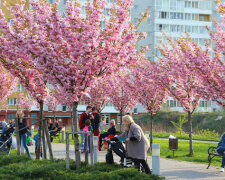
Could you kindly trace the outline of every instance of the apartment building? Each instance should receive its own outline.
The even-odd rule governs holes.
[[[157,57],[154,55],[160,56],[160,53],[156,47],[160,43],[159,38],[162,42],[166,42],[165,38],[163,38],[162,33],[163,32],[168,36],[173,38],[177,38],[181,35],[185,35],[185,33],[188,33],[192,39],[200,45],[204,45],[205,41],[209,39],[209,34],[206,28],[206,26],[213,30],[214,26],[211,19],[212,17],[218,21],[220,20],[219,14],[217,13],[216,8],[215,0],[140,0],[134,0],[133,7],[131,10],[131,18],[134,24],[137,24],[140,17],[140,13],[145,11],[147,8],[150,12],[150,17],[145,21],[142,24],[139,28],[139,31],[147,31],[148,33],[147,38],[140,41],[139,45],[141,46],[148,45],[150,50],[145,56],[152,61],[157,61]],[[212,111],[221,110],[221,107],[214,102],[201,100],[197,109],[197,111],[209,112]],[[177,101],[170,97],[167,102],[167,103],[162,106],[164,110],[168,109],[176,111],[182,111],[182,108]],[[138,105],[135,110],[138,113],[145,112],[143,107],[140,105]]]

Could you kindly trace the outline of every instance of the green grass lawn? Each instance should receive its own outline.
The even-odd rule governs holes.
[[[179,138],[180,139],[184,139],[188,140],[189,139],[189,135],[185,133],[181,134],[171,133],[163,133],[154,132],[153,135],[153,137],[160,138],[168,138],[170,134],[172,134],[174,136]],[[197,140],[208,141],[218,141],[216,142],[220,141],[220,138],[218,137],[214,137],[199,135],[193,134],[193,140]]]
[[[174,152],[174,159],[173,157],[173,151],[171,150],[169,150],[169,140],[165,139],[153,139],[153,143],[156,144],[160,144],[160,155],[161,157],[173,159],[184,161],[194,162],[208,164],[208,148],[211,146],[217,146],[217,144],[213,143],[195,142],[193,142],[193,144],[194,156],[192,157],[189,156],[189,141],[178,141],[178,150]],[[222,158],[220,157],[215,157],[212,161],[211,165],[220,167],[222,160]]]

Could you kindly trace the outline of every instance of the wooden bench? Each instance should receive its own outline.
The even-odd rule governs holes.
[[[210,167],[211,162],[213,158],[217,156],[221,157],[223,156],[217,153],[217,148],[212,146],[208,149],[208,159],[209,163],[207,169]]]

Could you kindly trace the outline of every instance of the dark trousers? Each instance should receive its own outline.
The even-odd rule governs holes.
[[[103,132],[105,133],[100,134],[99,139],[99,148],[101,148],[102,144],[102,139],[108,137],[109,135],[109,133],[107,132]]]
[[[147,160],[141,159],[133,159],[134,165],[139,171],[140,169],[140,165],[142,165],[144,169],[146,174],[151,174],[151,171],[148,165]]]
[[[217,150],[218,153],[223,156],[222,160],[222,164],[221,167],[224,168],[225,164],[225,147],[218,147]]]

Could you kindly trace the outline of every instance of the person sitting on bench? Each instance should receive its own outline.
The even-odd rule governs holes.
[[[58,121],[59,120],[54,120],[54,122],[52,130],[49,131],[51,140],[51,143],[53,141],[53,137],[51,136],[56,136],[57,134],[61,129],[59,126]]]
[[[109,136],[110,135],[115,135],[116,134],[115,121],[113,120],[110,121],[110,126],[111,126],[108,130],[108,131],[101,134],[100,133],[99,142],[99,151],[101,151],[102,143],[102,139],[103,139]]]
[[[217,150],[218,154],[222,155],[223,159],[222,158],[222,163],[221,167],[220,172],[224,172],[225,160],[225,133],[224,133],[219,143],[218,142]]]

